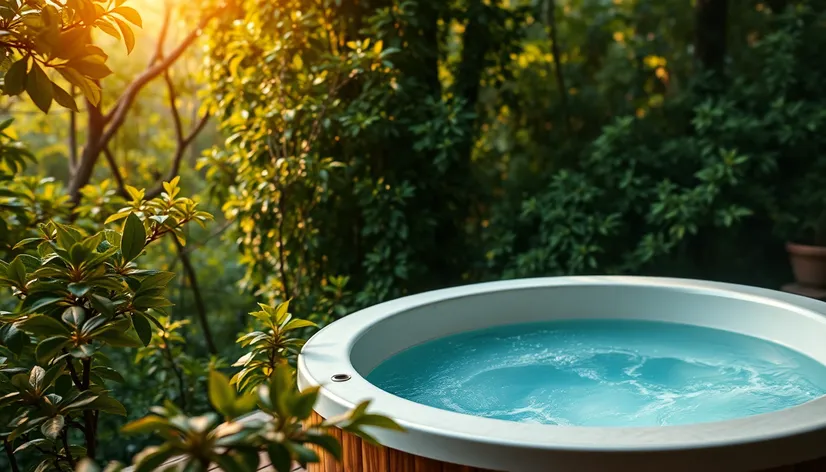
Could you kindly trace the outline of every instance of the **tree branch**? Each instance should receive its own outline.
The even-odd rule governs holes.
[[[173,120],[176,138],[179,145],[184,139],[181,119],[177,104],[177,93],[168,69],[163,74],[164,79],[167,88],[170,110]]]
[[[19,466],[16,461],[11,443],[8,442],[7,438],[4,437],[3,440],[4,449],[9,459],[10,464],[12,472],[20,472]]]
[[[188,254],[184,251],[184,247],[173,234],[173,241],[178,251],[179,257],[189,280],[194,299],[199,320],[203,330],[205,342],[210,353],[214,355],[218,352],[215,346],[209,325],[207,317],[206,309],[200,289],[195,271]]]
[[[66,359],[68,369],[71,378],[76,387],[80,389],[82,385],[81,380],[77,373],[71,360],[71,356],[67,356]],[[68,355],[68,351],[63,347],[63,353]]]
[[[173,157],[173,162],[167,177],[157,184],[159,185],[146,192],[146,198],[151,199],[157,197],[163,191],[162,181],[172,181],[179,173],[182,160],[186,150],[201,131],[202,131],[209,119],[209,115],[204,115],[189,134],[183,140],[179,140],[176,147],[176,151]]]
[[[77,136],[77,114],[74,110],[70,110],[69,139],[69,160],[70,175],[73,175],[77,166],[78,159]],[[70,94],[74,97],[75,93],[75,87],[73,84],[70,90]]]
[[[115,180],[118,190],[119,194],[125,198],[129,198],[128,192],[126,190],[125,186],[125,182],[122,175],[119,170],[116,162],[108,146],[103,148],[103,152],[111,171],[112,175]]]
[[[187,408],[186,387],[185,381],[181,371],[175,362],[167,340],[165,340],[162,349],[163,354],[170,366],[178,381],[178,387],[180,399],[180,406],[182,410],[186,412]]]
[[[71,454],[70,449],[68,442],[68,427],[62,430],[61,434],[61,438],[64,448],[65,456],[71,468],[74,469],[75,467],[75,461]]]
[[[109,142],[122,125],[130,108],[138,94],[146,84],[166,71],[189,47],[195,41],[206,24],[219,14],[224,8],[219,8],[201,18],[198,24],[178,45],[169,55],[164,55],[159,58],[129,84],[112,109],[105,117],[108,127],[99,141],[96,145],[98,151],[102,150]],[[162,38],[159,38],[159,47],[162,52]]]
[[[149,62],[150,67],[163,57],[164,44],[167,36],[171,17],[172,7],[171,2],[166,1],[164,15],[158,38],[156,45],[155,51]]]

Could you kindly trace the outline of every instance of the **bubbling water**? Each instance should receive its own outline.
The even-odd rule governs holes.
[[[579,426],[661,426],[719,421],[776,411],[804,403],[826,394],[826,366],[784,346],[732,332],[671,323],[641,321],[589,320],[585,321],[559,321],[512,325],[453,335],[414,346],[384,361],[366,377],[370,382],[389,393],[422,404],[466,414],[522,422]]]

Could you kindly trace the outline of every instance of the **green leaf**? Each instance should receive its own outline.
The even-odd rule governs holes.
[[[306,437],[306,441],[319,446],[326,451],[334,456],[336,459],[341,460],[342,456],[342,450],[341,445],[335,437],[327,434],[316,434],[307,432]]]
[[[45,113],[49,112],[53,98],[53,94],[52,83],[46,74],[36,61],[33,61],[31,69],[28,74],[26,82],[26,92],[38,108]]]
[[[125,434],[146,434],[165,429],[169,427],[169,422],[164,418],[155,415],[151,415],[131,422],[121,428],[121,432]]]
[[[23,260],[19,254],[18,256],[14,258],[7,268],[7,277],[17,283],[17,285],[21,287],[25,285],[27,278],[27,270]]]
[[[35,351],[35,355],[38,362],[43,363],[47,363],[57,356],[68,343],[69,341],[68,337],[64,336],[54,336],[42,340],[37,345]]]
[[[6,325],[0,326],[0,345],[4,345],[13,353],[19,356],[26,346],[30,344],[30,337],[25,333],[12,324],[8,324]]]
[[[123,227],[121,241],[120,245],[122,254],[125,262],[131,261],[137,257],[144,248],[146,241],[146,233],[142,221],[133,213],[127,217]]]
[[[134,313],[132,316],[132,322],[135,330],[137,334],[144,346],[148,346],[151,340],[152,336],[152,326],[149,320],[143,315],[139,313]]]
[[[267,452],[273,467],[278,472],[290,472],[292,469],[292,458],[289,450],[281,443],[271,443],[267,445]]]
[[[67,412],[73,410],[77,410],[81,409],[86,410],[92,410],[96,409],[92,405],[97,399],[102,398],[98,395],[89,394],[77,399],[76,399],[63,407],[62,411]],[[85,393],[89,391],[85,391]]]
[[[399,431],[405,431],[404,428],[393,420],[384,416],[373,414],[363,414],[352,423],[361,426],[370,426]]]
[[[259,456],[257,450],[253,448],[247,448],[245,449],[237,449],[231,450],[223,455],[215,457],[216,461],[222,470],[230,470],[240,472],[254,472],[258,470],[259,462]]]
[[[219,412],[226,417],[233,417],[236,394],[234,389],[231,385],[229,379],[223,374],[214,369],[210,371],[209,377],[208,388],[210,402],[215,408]]]
[[[318,397],[319,388],[312,388],[298,394],[291,406],[291,413],[300,420],[304,420],[310,417]]]
[[[158,272],[145,277],[141,280],[139,290],[136,292],[139,294],[155,288],[166,288],[168,284],[176,275],[174,272]]]
[[[115,307],[112,301],[105,297],[94,294],[90,294],[88,298],[92,305],[95,310],[108,317],[114,316],[115,311]]]
[[[288,322],[282,329],[284,332],[298,329],[308,327],[317,327],[317,325],[309,320],[299,319],[293,319]]]
[[[73,97],[56,83],[52,82],[53,97],[55,102],[56,102],[61,106],[76,112],[80,112]]]
[[[70,330],[62,323],[48,316],[42,315],[34,315],[17,324],[18,328],[35,335],[40,336],[64,336],[68,337],[70,334]]]
[[[102,378],[107,380],[111,380],[118,383],[124,383],[125,380],[121,374],[116,370],[112,368],[104,366],[100,366],[93,368],[93,373],[97,374]]]
[[[5,94],[13,96],[19,95],[21,93],[26,89],[27,71],[27,65],[28,59],[24,57],[11,65],[4,77],[4,90]]]
[[[274,325],[281,325],[287,319],[289,306],[290,301],[288,300],[278,305],[275,311]]]
[[[133,24],[139,27],[142,27],[142,19],[139,13],[134,9],[130,7],[121,6],[116,8],[112,10],[112,12],[120,15],[128,21]]]
[[[285,445],[292,453],[295,457],[297,462],[303,466],[309,463],[317,463],[319,459],[318,455],[314,451],[310,449],[295,443],[286,443]]]
[[[107,413],[114,414],[121,416],[127,416],[127,410],[119,401],[107,396],[100,396],[88,405],[86,409],[97,410]]]
[[[142,347],[143,345],[141,341],[131,336],[126,332],[120,331],[118,328],[114,327],[105,329],[95,335],[93,339],[104,342],[114,347],[129,347],[133,348]]]
[[[76,297],[80,298],[85,296],[89,291],[92,288],[91,285],[85,282],[76,282],[74,283],[70,283],[67,287],[70,293],[71,293]]]
[[[60,435],[61,431],[65,424],[65,420],[62,415],[58,415],[54,417],[47,420],[41,427],[41,431],[43,435],[52,440],[56,440]]]
[[[158,470],[161,465],[175,455],[176,451],[169,446],[152,447],[145,449],[136,459],[136,464],[134,468],[134,472],[154,472]]]
[[[23,444],[13,451],[15,454],[23,451],[32,447],[42,445],[49,442],[47,439],[42,438],[38,438],[27,442]]]
[[[27,310],[24,311],[31,313],[39,312],[42,309],[51,305],[55,304],[64,300],[65,298],[53,296],[44,295],[40,296],[31,296],[27,298],[21,306]]]
[[[86,313],[84,308],[80,306],[69,306],[63,313],[61,319],[66,323],[72,326],[76,327],[80,327],[84,322],[86,317]]]

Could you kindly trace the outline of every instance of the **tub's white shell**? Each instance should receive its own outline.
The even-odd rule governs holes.
[[[363,400],[372,400],[370,410],[390,416],[407,428],[407,433],[373,431],[383,444],[394,449],[447,462],[497,470],[518,471],[699,471],[746,471],[796,463],[826,455],[826,397],[780,411],[722,422],[662,427],[576,427],[529,424],[471,416],[418,404],[382,391],[363,377],[392,354],[425,341],[464,331],[504,324],[560,319],[611,318],[669,321],[739,332],[785,345],[826,364],[826,303],[776,291],[722,283],[678,279],[594,276],[527,279],[471,285],[419,294],[376,305],[346,317],[320,330],[305,346],[299,359],[299,387],[322,385],[317,412],[325,417],[341,414]],[[348,381],[336,383],[330,379],[338,373],[352,376]]]

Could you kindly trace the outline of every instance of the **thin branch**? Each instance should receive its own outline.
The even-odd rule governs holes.
[[[4,437],[3,440],[4,449],[9,459],[10,464],[12,472],[21,472],[16,461],[11,443],[8,442],[7,438]]]
[[[87,457],[94,459],[96,454],[96,438],[95,417],[93,411],[87,409],[84,413],[84,433],[87,453]],[[81,360],[83,369],[80,391],[84,391],[89,389],[91,382],[92,358],[86,358]]]
[[[125,186],[125,182],[122,175],[119,170],[116,162],[108,146],[103,148],[103,152],[111,171],[112,175],[115,180],[118,190],[119,194],[125,198],[129,198],[128,192],[126,190]]]
[[[158,38],[156,45],[155,51],[149,62],[150,67],[163,57],[164,44],[168,33],[171,17],[172,7],[171,2],[166,1],[164,15]]]
[[[115,106],[105,117],[108,126],[98,143],[93,144],[99,150],[103,149],[117,132],[123,124],[130,108],[139,93],[146,84],[163,73],[185,52],[200,34],[205,25],[220,13],[224,8],[219,8],[204,16],[193,30],[189,32],[173,51],[169,55],[165,55],[147,68],[144,72],[139,75],[128,85],[123,93],[116,102]]]
[[[215,346],[209,325],[207,316],[206,309],[200,289],[195,271],[188,254],[184,251],[184,247],[173,234],[173,241],[178,251],[179,257],[189,280],[194,299],[199,320],[203,330],[205,342],[210,353],[214,355],[218,352]]]
[[[209,115],[204,115],[189,134],[182,141],[178,141],[173,159],[172,166],[166,178],[162,181],[170,181],[176,177],[179,173],[181,164],[186,151],[193,141],[204,128],[209,119]],[[151,199],[160,195],[163,190],[162,182],[159,182],[157,186],[146,193],[146,198]]]
[[[64,428],[61,433],[61,437],[64,448],[65,456],[71,468],[74,469],[75,467],[75,461],[72,456],[68,442],[68,428]]]
[[[184,378],[181,371],[175,362],[167,340],[164,340],[164,344],[162,348],[163,353],[178,381],[178,385],[180,400],[180,406],[183,411],[186,411],[187,407],[186,390],[186,386]]]
[[[76,387],[80,389],[82,385],[81,379],[78,375],[76,370],[71,360],[71,356],[67,356],[66,361],[69,373],[72,380]],[[63,347],[63,353],[68,355],[68,351]]]
[[[77,112],[70,110],[69,142],[70,175],[73,175],[78,161],[77,132]],[[75,86],[71,85],[70,93],[74,98],[75,92]]]
[[[201,248],[205,246],[209,241],[219,236],[229,228],[236,220],[234,219],[230,219],[225,221],[223,225],[204,239],[200,241],[196,244],[191,244],[191,243],[186,246],[185,253],[190,254],[196,250]]]
[[[168,69],[163,74],[164,80],[166,84],[168,95],[170,111],[172,115],[176,138],[177,142],[180,143],[184,140],[181,118],[177,105],[177,92]]]

